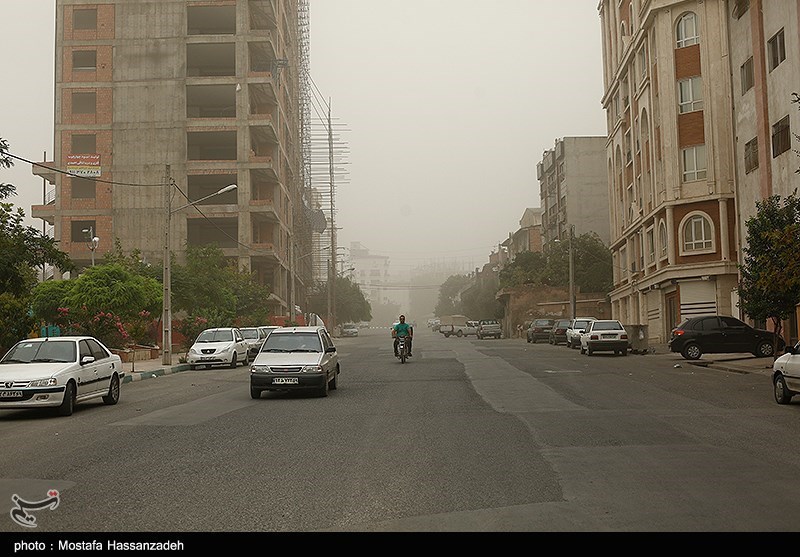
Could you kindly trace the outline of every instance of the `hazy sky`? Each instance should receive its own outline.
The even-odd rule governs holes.
[[[603,92],[600,26],[596,0],[402,0],[310,0],[310,68],[316,95],[331,102],[333,119],[344,129],[341,143],[349,149],[347,171],[337,189],[339,246],[358,241],[377,254],[390,256],[394,265],[407,266],[430,260],[455,259],[481,266],[495,247],[517,228],[525,208],[540,206],[536,165],[558,137],[606,135],[605,120],[600,101]],[[9,141],[12,153],[38,161],[45,150],[52,157],[53,133],[53,98],[54,0],[2,0],[0,38],[4,53],[4,85],[0,90],[0,136]],[[41,203],[42,183],[25,163],[16,163],[13,169],[0,171],[0,181],[16,184],[19,194],[14,200],[30,216],[30,205]],[[41,229],[40,219],[29,223]]]

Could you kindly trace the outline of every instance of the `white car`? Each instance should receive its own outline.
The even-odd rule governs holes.
[[[217,328],[207,329],[200,333],[187,355],[187,361],[193,370],[202,365],[209,369],[214,365],[226,365],[233,369],[241,362],[245,366],[249,365],[249,347],[240,330],[234,327]]]
[[[0,409],[19,409],[48,407],[55,408],[58,414],[64,416],[72,415],[76,404],[99,398],[107,405],[116,405],[120,396],[120,386],[125,375],[120,356],[114,354],[96,338],[89,336],[63,336],[65,337],[35,338],[20,341],[11,348],[0,361]]]
[[[240,330],[248,345],[249,353],[249,358],[255,358],[259,351],[264,341],[267,337],[269,333],[264,327],[242,327]]]
[[[628,356],[629,341],[627,332],[621,322],[617,320],[596,320],[591,322],[581,335],[580,340],[581,344],[580,349],[581,354],[587,354],[591,356],[595,353],[601,351],[607,351],[624,356]]]
[[[777,403],[782,404],[788,404],[794,395],[800,393],[800,342],[794,346],[787,348],[784,354],[777,358],[773,364],[773,376],[774,396]]]
[[[571,321],[566,331],[566,344],[568,348],[580,348],[580,336],[586,329],[591,321],[598,319],[594,317],[577,317]]]

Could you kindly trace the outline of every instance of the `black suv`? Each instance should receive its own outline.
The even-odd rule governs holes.
[[[680,353],[687,360],[697,360],[705,353],[751,353],[757,357],[766,357],[773,356],[777,347],[778,352],[783,352],[785,345],[784,340],[770,331],[754,328],[736,318],[729,316],[712,315],[687,318],[672,330],[669,345],[671,351]]]

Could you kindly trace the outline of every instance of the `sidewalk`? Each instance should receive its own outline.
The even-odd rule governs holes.
[[[189,364],[182,363],[178,363],[178,356],[173,354],[173,361],[172,365],[164,365],[160,357],[156,359],[139,360],[132,362],[122,363],[125,373],[122,384],[180,372],[185,371],[190,369]]]
[[[690,366],[704,367],[739,373],[757,373],[771,376],[774,357],[757,358],[750,354],[743,353],[721,354],[706,354],[697,360],[686,360],[680,354],[671,352],[667,344],[650,345],[651,351],[647,356],[657,356],[674,359],[676,364],[683,366],[692,365]]]

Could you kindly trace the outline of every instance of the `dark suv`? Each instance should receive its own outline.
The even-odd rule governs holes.
[[[705,353],[751,353],[757,357],[766,357],[773,356],[777,347],[778,352],[783,352],[785,345],[784,340],[770,331],[754,328],[736,318],[729,316],[712,315],[687,318],[672,330],[669,345],[671,351],[680,353],[685,359],[697,360]]]

